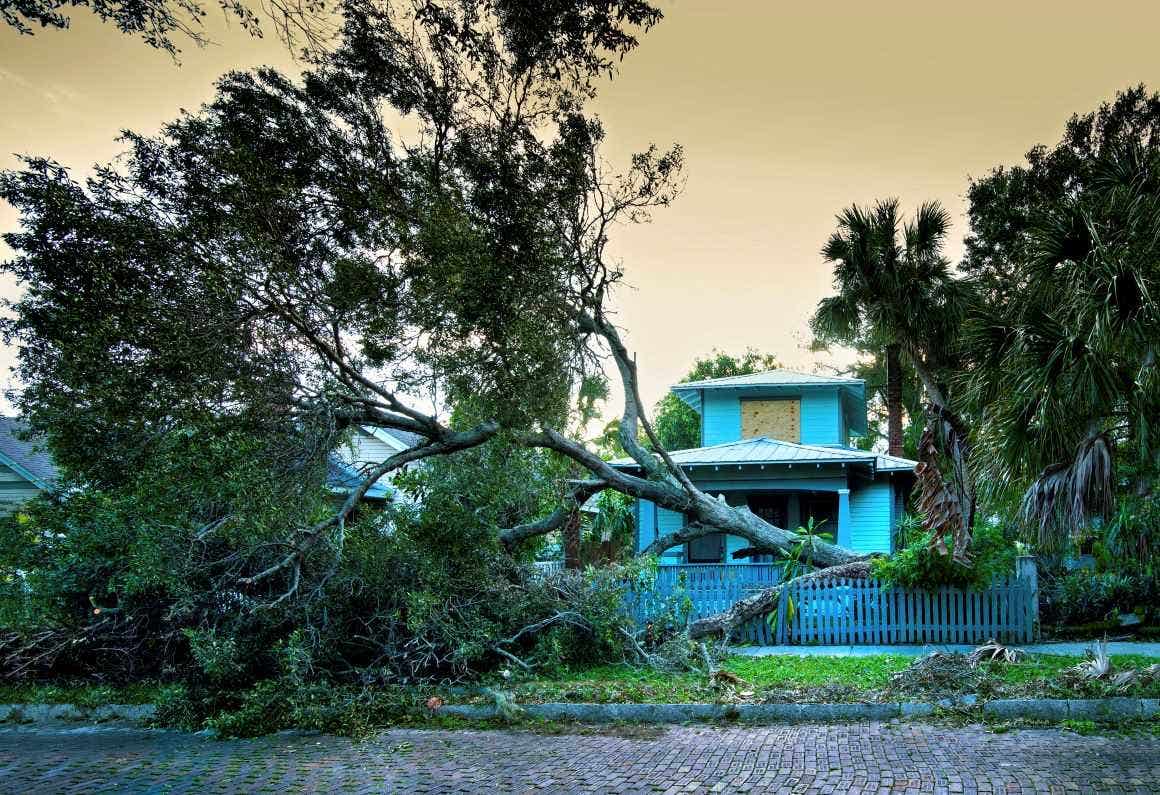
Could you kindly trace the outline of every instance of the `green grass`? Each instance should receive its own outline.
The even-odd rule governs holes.
[[[823,693],[836,700],[850,700],[885,687],[893,673],[906,667],[913,658],[896,655],[875,655],[863,657],[833,658],[779,656],[763,657],[730,657],[720,667],[745,681],[734,690],[770,697],[778,695],[790,700],[802,700],[812,691]],[[536,678],[518,682],[507,687],[520,703],[559,701],[605,703],[649,703],[713,702],[721,698],[724,689],[709,682],[701,672],[668,673],[622,665],[610,665],[564,672],[549,678]]]
[[[714,702],[724,698],[763,701],[827,702],[893,700],[908,697],[905,692],[885,693],[893,676],[918,658],[896,655],[873,655],[860,657],[734,656],[724,661],[721,667],[745,681],[727,688],[709,682],[702,672],[668,673],[622,665],[612,665],[564,671],[554,676],[524,679],[498,685],[520,703],[569,702],[608,703],[681,703]],[[978,691],[986,697],[1049,696],[1100,697],[1113,694],[1109,686],[1099,681],[1071,687],[1058,682],[1060,673],[1082,661],[1080,657],[1059,655],[1029,655],[1016,664],[990,663],[979,671],[986,683]],[[1112,655],[1114,670],[1145,667],[1156,660],[1142,655]],[[1160,697],[1160,683],[1132,689],[1127,695]]]
[[[100,684],[64,682],[58,683],[36,683],[0,684],[0,703],[10,703],[75,704],[79,706],[90,707],[108,704],[138,704],[155,703],[165,694],[173,692],[180,685],[166,685],[151,681],[116,686]]]

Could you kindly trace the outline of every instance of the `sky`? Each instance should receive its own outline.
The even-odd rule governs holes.
[[[895,196],[908,213],[923,200],[940,200],[956,223],[946,252],[953,261],[961,255],[967,181],[1001,164],[1016,164],[1032,145],[1057,141],[1070,114],[1091,110],[1123,88],[1141,82],[1160,89],[1160,58],[1155,45],[1160,6],[1155,2],[1042,0],[970,3],[736,0],[657,0],[666,17],[623,62],[617,79],[603,86],[595,107],[609,132],[604,154],[615,164],[625,164],[633,151],[679,141],[686,150],[687,187],[674,206],[656,212],[652,224],[614,231],[612,250],[625,270],[626,285],[617,298],[618,319],[638,360],[645,400],[653,402],[701,356],[716,348],[739,353],[749,346],[776,354],[784,365],[808,371],[849,360],[849,353],[810,354],[807,321],[817,301],[831,291],[831,272],[818,253],[843,206]],[[185,43],[179,62],[76,11],[71,29],[24,36],[0,27],[0,168],[13,167],[16,153],[44,154],[83,173],[122,150],[114,138],[123,127],[149,134],[184,108],[192,109],[211,97],[215,78],[226,71],[268,64],[296,73],[300,69],[274,36],[256,41],[218,17],[212,2],[206,31],[214,43],[203,49]],[[0,203],[0,232],[13,229],[18,220],[12,208]],[[13,352],[0,350],[0,367],[6,373]],[[0,296],[13,297],[19,287],[0,283]]]

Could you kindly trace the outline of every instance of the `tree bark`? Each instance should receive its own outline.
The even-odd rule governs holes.
[[[902,456],[904,447],[902,421],[903,404],[902,399],[902,381],[900,345],[894,344],[886,346],[887,370],[888,453],[893,456]]]
[[[692,623],[689,632],[691,640],[716,635],[726,638],[739,626],[750,619],[767,614],[777,607],[778,601],[787,588],[800,582],[832,576],[859,579],[869,578],[870,568],[868,560],[862,560],[816,571],[794,578],[778,586],[755,593],[737,602],[726,611],[700,619]]]
[[[565,524],[563,532],[564,556],[564,568],[571,570],[579,570],[581,566],[580,556],[581,532],[580,512],[577,506],[573,506]]]

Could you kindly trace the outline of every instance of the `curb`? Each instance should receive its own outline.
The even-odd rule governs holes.
[[[735,721],[752,724],[807,722],[874,721],[928,717],[939,708],[972,708],[976,703],[968,697],[955,702],[832,703],[710,704],[703,703],[653,704],[548,703],[520,705],[521,714],[535,719],[599,723],[615,722],[665,724],[716,721]],[[1128,698],[1099,699],[1001,699],[983,703],[983,717],[1002,720],[1021,719],[1056,721],[1075,719],[1114,721],[1160,718],[1160,699]],[[72,704],[0,704],[0,723],[20,724],[57,722],[98,723],[113,721],[143,724],[154,718],[156,706],[152,704],[85,707]],[[500,716],[496,706],[448,703],[439,708],[439,714],[474,720],[494,719]]]
[[[152,704],[129,705],[113,704],[90,707],[71,704],[0,704],[0,723],[88,722],[93,723],[116,721],[136,723],[144,723],[152,719],[156,711],[156,706]]]
[[[983,716],[1004,719],[1019,718],[1056,721],[1068,719],[1080,719],[1114,721],[1129,719],[1149,719],[1160,717],[1160,699],[1128,698],[1107,698],[1103,699],[1003,699],[991,701],[983,705]]]
[[[821,722],[867,720],[875,721],[932,716],[937,708],[973,708],[974,701],[944,701],[937,704],[918,702],[805,704],[627,704],[553,703],[521,705],[522,715],[541,720],[566,720],[589,723],[629,722],[642,723],[677,723],[726,720],[748,723]],[[1160,717],[1160,699],[1108,698],[1104,699],[1009,699],[987,702],[982,709],[984,717],[1003,719],[1060,720],[1072,718],[1112,721]],[[499,717],[499,711],[491,705],[442,705],[439,713],[467,719],[481,720]]]
[[[887,720],[904,717],[919,717],[932,715],[936,705],[921,703],[848,703],[816,704],[777,703],[765,704],[606,704],[584,703],[547,703],[521,705],[522,714],[539,720],[565,720],[590,723],[627,722],[638,723],[676,723],[727,720],[750,723],[819,722],[861,720]],[[438,713],[468,719],[482,720],[499,717],[496,707],[481,705],[443,705]]]

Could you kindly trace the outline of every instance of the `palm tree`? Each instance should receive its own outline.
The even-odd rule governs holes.
[[[826,261],[834,264],[834,284],[837,294],[821,300],[810,323],[817,339],[884,353],[887,367],[888,452],[899,456],[903,450],[903,392],[902,355],[908,355],[933,402],[945,405],[931,366],[932,340],[943,337],[957,313],[957,291],[941,249],[951,224],[948,212],[937,202],[923,203],[899,236],[899,203],[895,198],[878,202],[873,208],[849,207],[837,216],[838,227],[821,252]]]
[[[1059,550],[1094,517],[1111,515],[1118,492],[1153,503],[1160,469],[1160,366],[1160,149],[1131,144],[1102,152],[1090,166],[1090,180],[1083,190],[1036,209],[1025,255],[1012,260],[1014,287],[1003,300],[980,302],[966,319],[961,347],[967,365],[961,378],[962,394],[980,418],[976,460],[983,482],[997,489],[1007,484],[1031,484],[1023,496],[1023,514],[1042,548]],[[1127,465],[1117,472],[1116,458]]]

